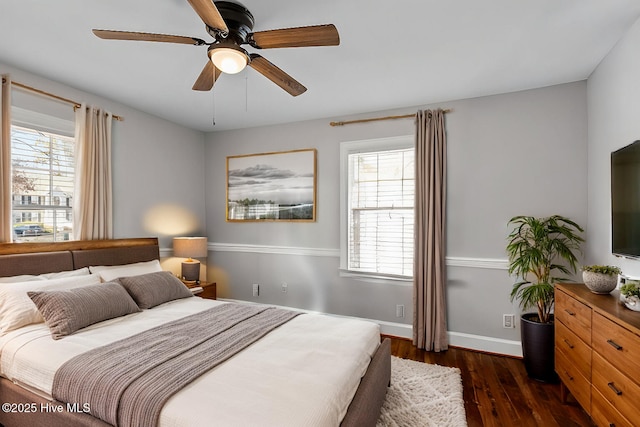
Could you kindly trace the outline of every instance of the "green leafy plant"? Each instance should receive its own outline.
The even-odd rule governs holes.
[[[628,282],[621,286],[620,291],[625,297],[629,297],[634,296],[640,298],[640,283],[636,281],[626,281]]]
[[[583,266],[581,271],[586,271],[590,272],[603,274],[608,275],[616,275],[621,274],[622,271],[619,267],[606,265],[607,266],[599,265],[592,265],[588,266]]]
[[[566,281],[566,277],[555,275],[560,273],[565,275],[576,272],[577,259],[573,252],[580,249],[580,244],[585,240],[578,234],[584,231],[577,223],[565,217],[558,215],[541,218],[529,216],[518,216],[511,218],[507,225],[514,227],[509,235],[506,249],[509,257],[509,273],[523,280],[514,284],[510,296],[512,301],[519,300],[521,309],[526,310],[532,307],[536,307],[539,321],[544,324],[550,322],[550,315],[554,300],[554,283]]]

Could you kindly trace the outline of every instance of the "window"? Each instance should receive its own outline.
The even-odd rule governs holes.
[[[352,274],[380,276],[390,278],[408,279],[413,275],[414,182],[414,159],[413,136],[365,141],[348,142],[341,144],[341,186],[342,190],[341,253],[341,269]]]
[[[12,220],[14,233],[13,240],[19,242],[30,241],[58,241],[70,239],[72,234],[72,208],[74,185],[74,138],[67,136],[14,124],[11,129],[12,195]]]

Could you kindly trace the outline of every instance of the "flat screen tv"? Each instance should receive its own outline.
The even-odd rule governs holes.
[[[640,139],[631,144],[611,153],[611,188],[612,228],[612,254],[627,257],[640,258]]]

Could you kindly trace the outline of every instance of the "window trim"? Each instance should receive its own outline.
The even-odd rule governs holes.
[[[348,225],[349,193],[348,191],[349,169],[348,155],[354,154],[399,149],[415,148],[414,135],[403,135],[392,137],[351,141],[345,141],[340,143],[340,254],[339,273],[340,277],[346,277],[379,281],[407,284],[413,283],[413,276],[403,276],[379,273],[355,271],[348,268]]]
[[[11,105],[11,125],[14,125],[35,130],[73,138],[75,137],[75,123],[69,120],[38,112]]]

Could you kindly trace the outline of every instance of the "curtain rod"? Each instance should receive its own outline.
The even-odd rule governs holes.
[[[330,122],[330,126],[342,126],[350,124],[376,121],[391,120],[409,118],[413,118],[417,115],[415,113],[413,114],[388,116],[377,118],[372,118],[353,120],[348,121]],[[444,109],[443,112],[448,113],[452,111],[452,109]]]
[[[81,107],[81,103],[44,91],[12,80],[11,84],[26,90],[58,100],[73,105],[74,110]],[[113,119],[120,121],[124,121],[124,117],[116,115],[112,115]],[[3,85],[6,81],[6,80],[3,76],[2,81]]]

